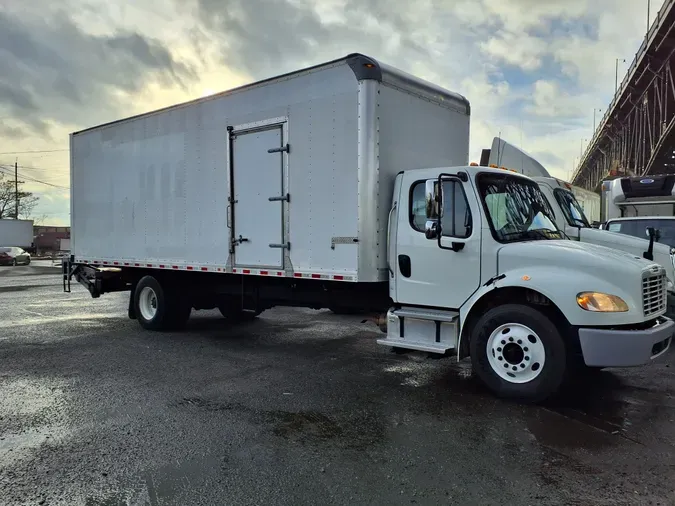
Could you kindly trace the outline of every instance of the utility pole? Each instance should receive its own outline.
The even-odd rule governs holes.
[[[650,6],[651,0],[647,0],[647,35],[648,37],[650,26]]]
[[[615,94],[617,93],[618,89],[618,71],[619,61],[626,63],[626,60],[617,58],[616,61],[615,80]]]
[[[19,202],[18,181],[18,158],[16,158],[15,163],[15,219],[18,220],[19,218]]]

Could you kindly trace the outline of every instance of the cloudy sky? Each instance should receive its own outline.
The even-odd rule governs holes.
[[[616,58],[627,60],[618,67],[621,80],[647,30],[647,0],[364,0],[59,0],[0,0],[0,172],[18,160],[19,170],[29,189],[42,197],[35,215],[49,225],[69,222],[69,179],[68,132],[201,96],[359,51],[467,96],[472,105],[471,155],[477,162],[480,152],[498,133],[533,154],[557,176],[567,178],[579,154],[581,143],[592,135],[594,108],[604,109],[614,95]],[[652,20],[664,0],[651,0]]]

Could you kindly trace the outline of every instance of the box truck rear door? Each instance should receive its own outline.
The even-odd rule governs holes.
[[[234,256],[236,266],[283,268],[284,249],[283,224],[284,199],[279,198],[283,193],[283,161],[284,151],[279,148],[283,141],[283,132],[282,125],[278,125],[244,132],[235,132],[232,147],[233,219],[233,230]]]

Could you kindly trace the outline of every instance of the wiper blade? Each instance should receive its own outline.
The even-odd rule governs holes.
[[[530,230],[511,232],[501,234],[503,238],[514,237],[521,237],[527,239],[541,239],[545,240],[558,239],[563,237],[561,231],[555,231],[547,229],[530,229]]]

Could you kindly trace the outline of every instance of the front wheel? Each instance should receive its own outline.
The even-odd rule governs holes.
[[[550,396],[559,388],[564,378],[566,367],[566,351],[562,336],[553,323],[544,314],[528,306],[511,304],[492,308],[480,318],[471,332],[470,351],[473,369],[490,390],[500,397],[511,398],[529,402],[538,402]]]

